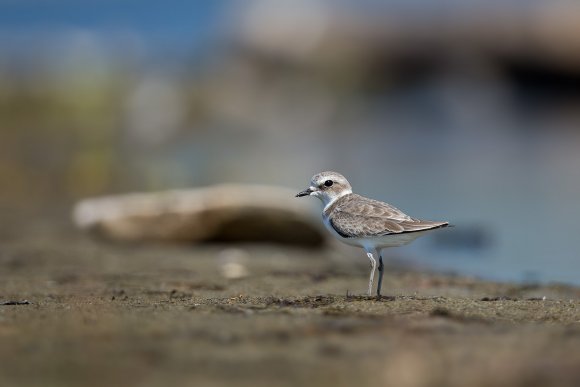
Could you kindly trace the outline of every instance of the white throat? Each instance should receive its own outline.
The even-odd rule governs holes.
[[[322,201],[323,205],[323,211],[324,211],[328,208],[337,200],[344,196],[352,193],[352,189],[345,189],[336,194],[330,195],[325,194],[319,195],[316,196]]]

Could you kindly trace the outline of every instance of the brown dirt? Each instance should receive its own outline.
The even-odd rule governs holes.
[[[347,259],[335,251],[296,250],[277,246],[238,246],[239,251],[232,251],[230,246],[144,246],[114,245],[90,239],[66,228],[29,226],[19,231],[0,229],[0,302],[25,301],[30,303],[0,305],[0,386],[173,386],[190,385],[287,386],[304,385],[331,386],[485,386],[580,386],[580,289],[561,285],[539,286],[492,283],[469,278],[432,274],[390,267],[384,280],[388,297],[379,300],[359,295],[366,288],[367,266],[363,255]],[[231,256],[242,256],[239,262],[247,267],[248,277],[232,280],[222,276],[223,263]]]

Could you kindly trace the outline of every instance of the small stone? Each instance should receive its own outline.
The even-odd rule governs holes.
[[[238,279],[246,277],[249,275],[249,271],[246,266],[248,255],[245,251],[238,249],[233,248],[231,249],[226,249],[221,252],[219,256],[220,263],[220,271],[223,277],[230,279]]]

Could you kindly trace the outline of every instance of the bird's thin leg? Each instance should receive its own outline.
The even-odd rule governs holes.
[[[376,261],[372,253],[367,251],[367,255],[371,263],[371,269],[369,282],[368,295],[371,296],[372,294],[372,290],[374,277],[376,266]]]
[[[380,297],[381,295],[381,290],[383,278],[384,271],[384,267],[382,257],[382,253],[380,253],[379,256],[379,264],[378,268],[379,274],[377,288],[377,296]]]

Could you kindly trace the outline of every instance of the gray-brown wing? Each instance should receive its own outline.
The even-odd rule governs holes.
[[[390,219],[398,221],[409,221],[414,219],[412,218],[397,208],[387,203],[371,199],[355,194],[350,194],[340,199],[333,210],[339,212],[343,212],[349,214],[367,217],[377,217]]]
[[[340,235],[346,238],[355,237],[369,237],[408,232],[421,231],[446,226],[448,222],[440,222],[426,221],[412,218],[396,208],[388,204],[370,199],[357,195],[349,195],[349,197],[339,203],[333,210],[329,217],[330,223],[336,232]]]

